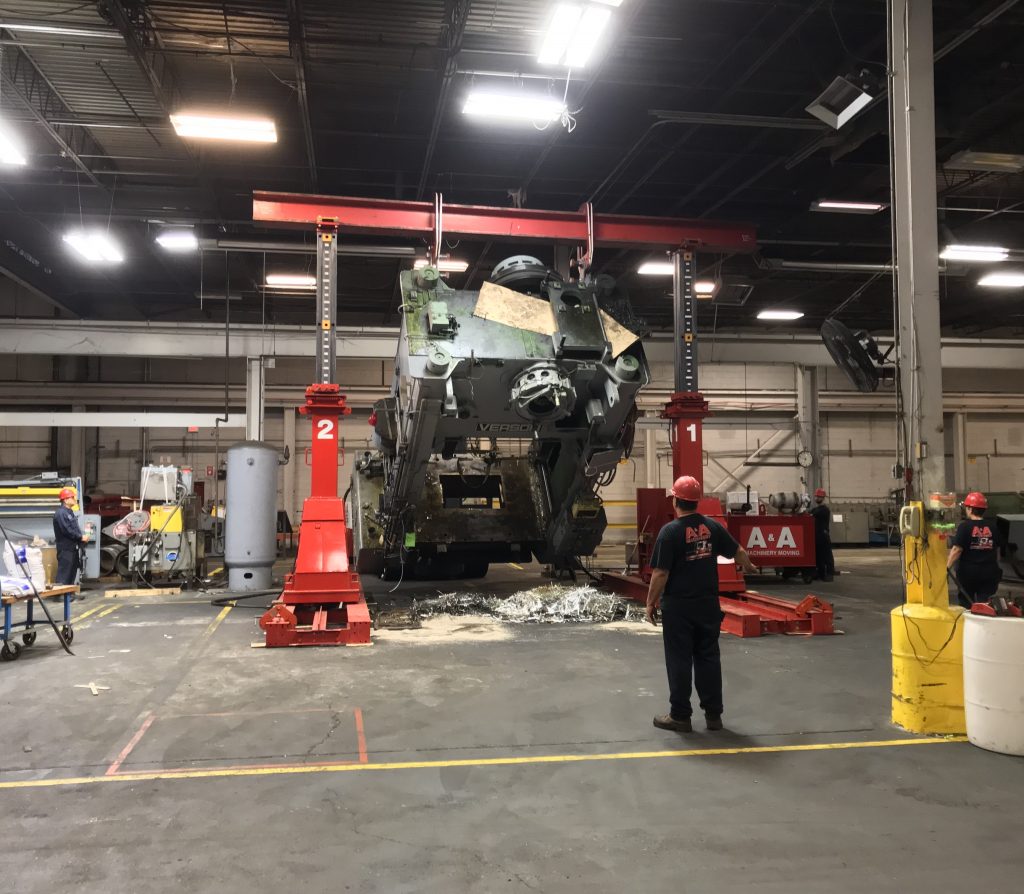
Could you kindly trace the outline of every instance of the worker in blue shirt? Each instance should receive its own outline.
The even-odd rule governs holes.
[[[75,585],[80,567],[80,546],[89,541],[89,534],[82,532],[73,508],[76,501],[74,489],[65,487],[60,492],[61,507],[57,509],[53,519],[53,524],[57,556],[57,571],[55,584],[60,585]]]

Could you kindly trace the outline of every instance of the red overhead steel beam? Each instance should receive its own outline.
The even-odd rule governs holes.
[[[257,221],[310,226],[315,226],[320,219],[334,218],[342,232],[379,235],[417,234],[431,240],[435,232],[435,202],[426,202],[327,196],[255,191],[253,195],[253,219]],[[755,229],[749,225],[681,219],[608,214],[594,214],[594,244],[602,246],[672,249],[687,246],[707,252],[749,253],[756,249]],[[529,239],[578,245],[588,243],[587,209],[573,212],[442,204],[441,230],[445,236],[496,239]]]

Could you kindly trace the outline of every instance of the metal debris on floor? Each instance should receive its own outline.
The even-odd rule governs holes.
[[[643,622],[644,616],[643,607],[614,595],[602,592],[590,586],[575,586],[556,584],[548,584],[519,591],[507,596],[498,596],[472,591],[455,591],[440,594],[435,598],[415,603],[410,611],[420,619],[442,614],[454,615],[486,614],[509,623],[608,623],[618,621]]]

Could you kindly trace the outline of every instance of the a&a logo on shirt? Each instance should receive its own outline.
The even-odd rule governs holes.
[[[972,530],[972,539],[971,548],[978,550],[991,550],[993,546],[992,532],[989,526],[976,526]]]
[[[711,533],[708,527],[702,523],[697,528],[686,527],[687,557],[688,561],[705,558],[712,554]]]

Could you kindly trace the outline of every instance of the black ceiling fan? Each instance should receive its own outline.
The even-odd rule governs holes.
[[[836,319],[830,318],[824,321],[820,333],[827,350],[836,364],[846,375],[857,390],[864,393],[871,393],[877,391],[881,382],[894,379],[892,367],[885,365],[894,345],[883,354],[874,338],[864,330],[854,331]]]

